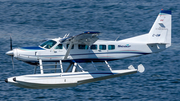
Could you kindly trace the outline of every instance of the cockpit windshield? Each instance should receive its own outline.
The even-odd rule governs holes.
[[[44,48],[49,49],[54,46],[57,42],[52,40],[49,40],[45,42],[40,45],[40,46]]]

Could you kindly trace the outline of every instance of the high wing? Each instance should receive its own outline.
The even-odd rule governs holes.
[[[73,36],[68,37],[60,40],[62,44],[63,43],[69,44],[69,46],[64,58],[64,59],[68,59],[67,58],[70,52],[71,48],[73,45],[74,44],[84,44],[90,46],[91,45],[99,39],[98,36],[100,33],[101,32],[86,32]]]
[[[68,37],[60,40],[62,44],[63,43],[70,44],[70,43],[77,44],[82,44],[91,45],[99,39],[98,36],[100,33],[101,32],[86,32],[73,36]]]

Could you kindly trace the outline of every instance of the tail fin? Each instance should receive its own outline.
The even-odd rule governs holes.
[[[150,43],[154,44],[152,43],[162,44],[166,44],[166,48],[170,46],[171,46],[171,11],[167,10],[161,10],[161,11],[158,16],[151,29],[150,30],[149,35],[148,33],[149,37],[149,43],[152,44]]]

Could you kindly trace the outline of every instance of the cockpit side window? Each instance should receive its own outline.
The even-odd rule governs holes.
[[[56,46],[55,49],[63,49],[63,44],[60,44]]]
[[[57,42],[52,40],[49,40],[40,45],[42,47],[49,49],[54,46]]]

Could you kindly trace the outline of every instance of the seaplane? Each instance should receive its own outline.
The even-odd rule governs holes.
[[[61,37],[48,40],[36,47],[24,47],[12,49],[12,38],[10,43],[11,50],[5,53],[8,55],[16,59],[32,65],[36,65],[35,72],[38,65],[40,69],[40,73],[38,75],[36,72],[33,74],[17,76],[11,77],[6,79],[5,82],[9,83],[16,86],[24,88],[39,89],[55,88],[72,87],[87,83],[113,78],[136,73],[138,72],[142,73],[145,69],[141,63],[136,70],[133,65],[129,65],[128,69],[120,70],[112,70],[111,66],[109,65],[108,61],[118,60],[126,58],[135,57],[148,54],[160,52],[166,49],[171,46],[171,10],[161,10],[156,19],[152,27],[149,32],[149,33],[121,40],[110,41],[106,40],[99,40],[100,32],[87,31],[83,33],[76,35],[71,36],[68,34],[61,38]],[[86,71],[81,67],[79,63],[86,63],[88,62],[92,63],[96,67],[93,62],[103,62],[107,65],[108,71]],[[44,73],[44,64],[42,64],[46,62],[58,62],[59,67],[60,71],[59,73]],[[66,70],[64,70],[62,62],[66,62],[70,63]],[[76,71],[78,67],[81,71]],[[55,66],[57,67],[57,63]]]

